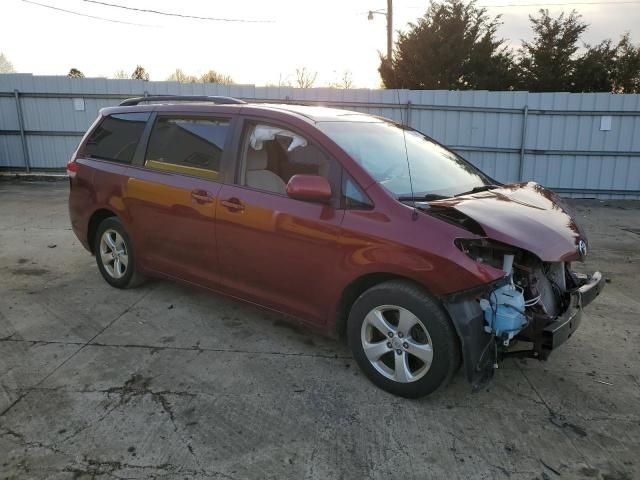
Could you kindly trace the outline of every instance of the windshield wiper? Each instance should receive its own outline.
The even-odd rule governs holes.
[[[435,194],[427,194],[423,195],[418,195],[414,196],[408,195],[399,196],[398,199],[400,201],[434,201],[449,198],[451,197],[443,195]]]
[[[460,193],[455,195],[455,197],[457,197],[469,194],[477,193],[490,190],[493,189],[499,188],[499,185],[489,184],[488,185],[484,185],[475,187],[468,191]]]

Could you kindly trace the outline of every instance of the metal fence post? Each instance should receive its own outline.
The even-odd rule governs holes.
[[[15,100],[18,119],[19,128],[21,139],[23,155],[26,173],[30,173],[29,157],[27,144],[24,126],[24,122],[19,90],[14,88],[14,96]]]
[[[524,166],[525,157],[526,137],[527,130],[528,110],[528,105],[525,105],[523,111],[523,118],[522,133],[519,164],[518,180],[521,181],[523,180]]]

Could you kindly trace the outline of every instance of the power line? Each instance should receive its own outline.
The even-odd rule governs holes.
[[[519,7],[532,7],[555,6],[589,5],[610,5],[633,4],[640,4],[640,0],[630,0],[626,1],[619,1],[615,2],[603,1],[592,1],[568,3],[569,2],[533,3],[523,4],[513,3],[497,5],[483,4],[477,6],[485,8],[496,8]],[[425,5],[410,5],[408,6],[404,6],[405,9],[426,9]]]
[[[519,7],[532,7],[555,6],[561,6],[584,5],[609,5],[632,4],[639,4],[640,1],[633,0],[631,1],[608,2],[604,1],[583,2],[567,3],[541,3],[519,4],[486,5],[479,5],[480,7],[489,8],[496,8]]]
[[[98,16],[90,15],[78,12],[40,3],[30,0],[22,0],[23,2],[54,10],[75,15],[109,22],[130,25],[145,27],[154,27],[155,25],[142,24],[112,19],[107,18]]]
[[[249,23],[274,23],[274,20],[259,20],[237,19],[224,18],[208,17],[175,13],[149,9],[145,9],[116,4],[95,0],[81,0],[88,3],[89,3],[127,10],[154,14],[181,18],[202,20],[224,22]]]

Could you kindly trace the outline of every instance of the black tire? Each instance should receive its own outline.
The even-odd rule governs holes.
[[[141,284],[145,280],[143,275],[138,272],[136,264],[136,258],[133,245],[129,236],[121,221],[116,217],[109,217],[102,221],[98,226],[94,240],[94,251],[97,265],[104,279],[113,287],[123,289],[136,287]],[[123,271],[121,264],[118,268],[118,272],[122,272],[120,276],[114,273],[116,268],[114,263],[106,267],[102,260],[102,255],[101,244],[103,236],[108,231],[117,233],[122,241],[123,248],[119,249],[127,259],[126,266]]]
[[[460,366],[461,356],[459,339],[448,315],[438,301],[429,295],[417,285],[405,280],[392,280],[377,285],[364,292],[354,303],[349,314],[347,329],[348,343],[356,361],[364,373],[375,385],[393,394],[409,398],[417,398],[430,394],[440,387],[447,384]],[[423,325],[417,324],[413,326],[426,329],[428,341],[419,342],[431,346],[433,356],[429,366],[415,357],[411,362],[418,365],[416,379],[407,383],[402,383],[380,372],[368,358],[364,350],[362,336],[364,331],[371,332],[372,327],[368,326],[362,327],[367,315],[378,308],[384,310],[388,306],[398,306],[414,315]],[[397,365],[395,355],[405,355],[404,351],[399,353],[403,347],[397,350],[391,350],[379,358],[386,364]],[[405,335],[411,338],[414,331],[418,337],[419,331],[411,330]],[[410,343],[406,350],[407,358],[410,358]],[[388,340],[394,340],[385,337],[383,341],[389,346]],[[401,329],[397,328],[397,337],[400,337]],[[420,374],[422,366],[427,371]],[[392,317],[389,322],[394,322]]]

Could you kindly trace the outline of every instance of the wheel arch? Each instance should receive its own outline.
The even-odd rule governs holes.
[[[95,236],[97,232],[98,227],[102,221],[108,218],[113,217],[117,217],[117,214],[113,211],[109,209],[105,208],[101,208],[92,213],[89,219],[87,231],[87,241],[92,255],[95,255],[94,247],[95,243]]]
[[[407,276],[390,272],[381,271],[379,272],[371,272],[361,275],[353,280],[343,289],[337,304],[334,329],[334,333],[338,338],[342,339],[346,338],[346,332],[347,320],[352,307],[357,298],[369,289],[381,283],[392,280],[403,280],[411,283],[415,285],[429,293],[429,289],[419,282]]]

